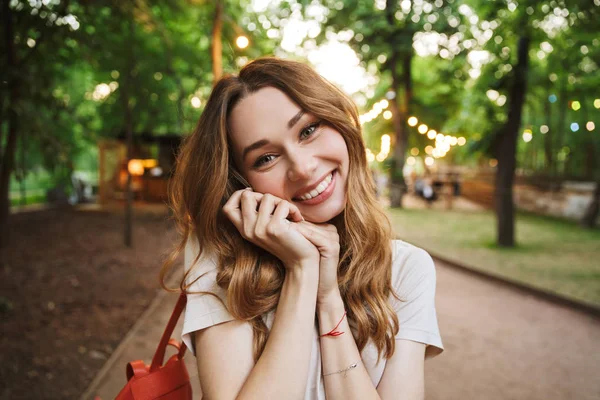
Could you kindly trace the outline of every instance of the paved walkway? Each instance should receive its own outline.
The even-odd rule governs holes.
[[[438,357],[426,363],[426,391],[428,399],[544,400],[551,399],[574,399],[583,400],[600,398],[598,339],[600,335],[600,320],[578,311],[546,301],[525,293],[449,267],[438,261],[436,303],[441,332],[446,351]]]
[[[600,335],[600,320],[578,311],[570,309],[452,268],[437,260],[437,311],[445,352],[437,358],[426,362],[426,391],[428,399],[474,399],[499,400],[526,399],[530,400],[565,399],[591,400],[600,398],[600,359],[597,342]],[[177,295],[161,293],[111,357],[82,399],[93,399],[97,395],[104,400],[113,399],[125,382],[125,366],[128,361],[143,358],[149,363],[176,300]],[[187,353],[186,360],[196,395],[200,393],[194,357]],[[179,338],[181,323],[174,336]]]

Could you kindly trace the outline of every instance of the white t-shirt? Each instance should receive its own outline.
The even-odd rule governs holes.
[[[433,261],[426,251],[399,240],[394,240],[392,258],[392,286],[400,298],[408,301],[400,302],[390,295],[390,302],[398,314],[399,330],[395,340],[410,340],[426,344],[425,358],[431,358],[443,352],[443,346],[438,326],[435,304],[436,275]],[[195,354],[191,333],[218,324],[235,319],[215,296],[190,294],[185,311],[182,339],[190,351]],[[189,275],[190,282],[200,275],[207,273],[190,287],[190,291],[206,291],[214,293],[226,303],[226,292],[216,284],[217,265],[215,259],[202,255],[194,271]],[[321,356],[316,324],[311,354],[310,369],[304,400],[325,400],[325,391],[321,368]],[[377,350],[370,339],[361,353],[362,361],[368,372],[375,387],[379,385],[387,361],[382,357],[377,364]],[[186,273],[198,252],[198,244],[195,238],[188,241],[185,251],[184,262]],[[268,328],[273,327],[274,311],[263,317]]]

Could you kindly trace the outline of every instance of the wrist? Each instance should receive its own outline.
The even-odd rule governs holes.
[[[319,273],[318,268],[316,268],[314,264],[308,261],[303,261],[295,263],[291,264],[286,264],[286,280],[290,281],[290,283],[299,284],[314,284],[318,285]]]
[[[336,312],[340,310],[344,310],[345,306],[338,287],[337,287],[327,293],[323,294],[319,293],[317,297],[317,307],[319,311],[327,311]]]

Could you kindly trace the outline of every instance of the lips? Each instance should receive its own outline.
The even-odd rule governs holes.
[[[334,170],[322,179],[309,190],[303,189],[304,193],[300,196],[292,198],[294,201],[303,205],[314,205],[319,204],[323,202],[329,198],[332,194],[334,190],[336,183],[337,172],[338,171]],[[312,197],[312,193],[316,193],[316,196]]]
[[[330,172],[323,176],[315,183],[305,187],[297,191],[292,198],[294,200],[300,201],[309,199],[315,197],[319,194],[328,186],[331,181],[329,177],[333,175],[334,171],[330,171]],[[322,186],[319,188],[320,184]]]
[[[320,194],[324,192],[331,183],[333,177],[333,173],[330,173],[329,175],[318,184],[316,188],[306,192],[306,193],[298,197],[299,200],[309,200],[312,198],[316,197]]]

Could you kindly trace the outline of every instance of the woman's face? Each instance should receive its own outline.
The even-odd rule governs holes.
[[[256,193],[268,193],[286,200],[296,205],[306,220],[317,223],[327,222],[342,212],[346,203],[346,188],[349,166],[349,158],[346,144],[341,134],[312,115],[305,113],[284,93],[276,88],[265,87],[242,99],[233,109],[229,118],[230,136],[236,165]]]

